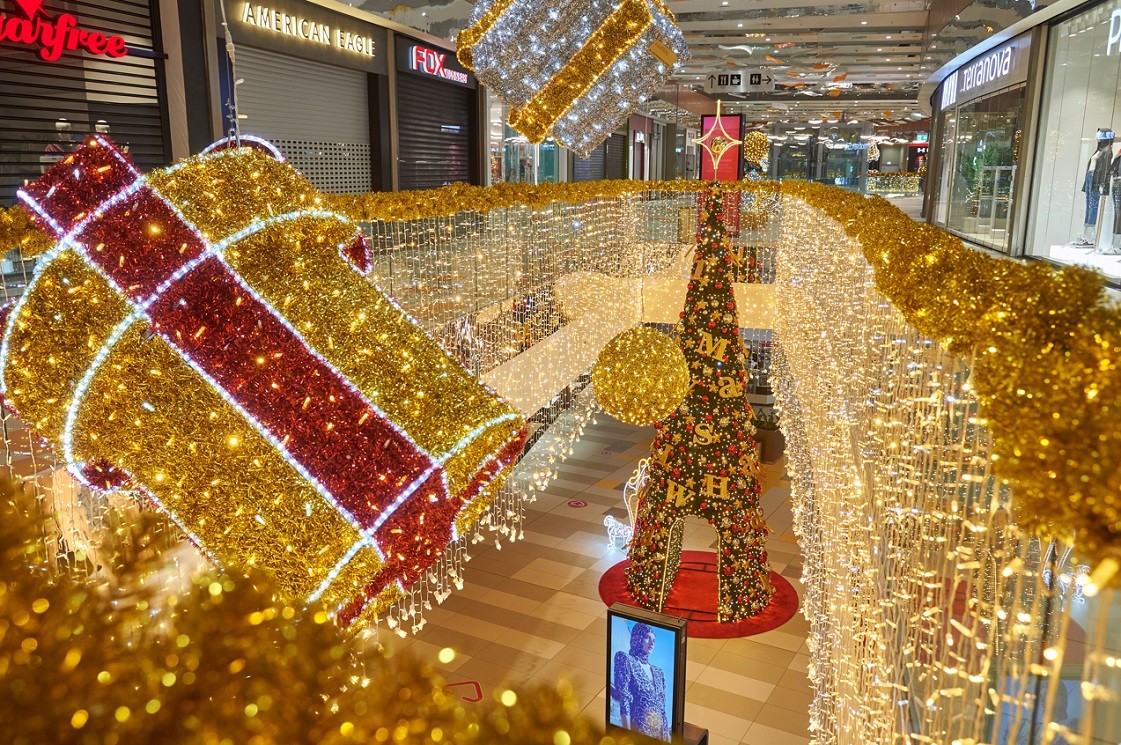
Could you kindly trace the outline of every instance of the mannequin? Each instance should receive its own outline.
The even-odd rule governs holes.
[[[1121,148],[1112,159],[1109,171],[1109,181],[1106,188],[1111,190],[1114,211],[1111,243],[1096,252],[1107,255],[1121,255]]]
[[[1109,193],[1109,174],[1113,159],[1111,148],[1114,138],[1114,133],[1111,129],[1099,128],[1096,134],[1097,149],[1092,155],[1087,165],[1082,191],[1086,194],[1086,207],[1083,235],[1076,238],[1069,245],[1087,249],[1096,245],[1096,226],[1101,195]]]

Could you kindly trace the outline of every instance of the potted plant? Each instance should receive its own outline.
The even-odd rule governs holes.
[[[760,460],[765,463],[775,463],[783,457],[785,450],[785,438],[779,427],[779,415],[772,410],[760,410],[755,413],[752,422],[756,429],[755,438],[760,448]]]

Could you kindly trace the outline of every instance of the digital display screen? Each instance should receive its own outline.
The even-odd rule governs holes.
[[[684,627],[668,628],[613,612],[608,615],[609,630],[608,649],[608,724],[643,735],[656,741],[671,742],[682,721],[684,680]]]

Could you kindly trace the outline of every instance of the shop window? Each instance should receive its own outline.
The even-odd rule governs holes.
[[[560,148],[550,136],[538,145],[531,144],[526,137],[506,125],[509,106],[499,99],[492,97],[488,110],[489,132],[488,144],[489,164],[488,171],[489,183],[554,183],[558,181]]]
[[[971,101],[941,114],[941,124],[943,157],[938,186],[938,204],[934,221],[971,242],[1003,252],[1009,251],[1014,192],[1021,145],[1026,86],[1022,85]]]
[[[1115,134],[1121,126],[1121,3],[1113,2],[1098,6],[1054,26],[1050,31],[1036,158],[1035,180],[1026,252],[1060,263],[1090,265],[1106,273],[1113,281],[1121,281],[1121,139]]]

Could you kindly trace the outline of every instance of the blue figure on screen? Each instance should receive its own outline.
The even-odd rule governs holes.
[[[631,629],[629,654],[620,650],[614,654],[612,696],[618,700],[621,723],[623,727],[663,741],[670,741],[670,728],[666,713],[666,682],[664,670],[650,663],[649,659],[655,644],[654,630],[646,624],[636,622]]]

